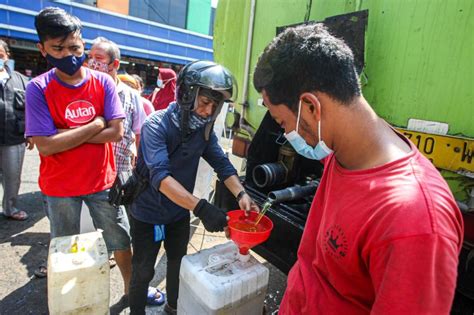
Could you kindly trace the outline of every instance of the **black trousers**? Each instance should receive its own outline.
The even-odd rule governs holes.
[[[154,225],[139,221],[131,217],[131,229],[133,250],[132,265],[132,276],[130,285],[129,300],[131,314],[135,315],[140,315],[145,314],[145,309],[149,282],[154,278],[154,268],[159,250],[161,246],[162,241],[154,242]],[[163,242],[167,257],[166,287],[167,295],[167,302],[172,308],[177,308],[177,302],[179,286],[179,274],[182,257],[186,255],[190,232],[190,216],[175,222],[165,225],[165,239]]]

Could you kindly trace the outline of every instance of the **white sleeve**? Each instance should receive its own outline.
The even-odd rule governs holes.
[[[132,100],[133,105],[134,103],[134,112],[132,126],[132,130],[134,134],[139,135],[141,132],[141,128],[147,116],[145,111],[141,100],[139,95],[134,90],[131,94]]]

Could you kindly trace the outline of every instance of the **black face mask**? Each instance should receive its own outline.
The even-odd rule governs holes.
[[[58,59],[48,54],[46,55],[46,59],[55,67],[61,71],[71,76],[77,72],[80,69],[84,62],[86,58],[86,54],[83,53],[80,57],[73,55]]]

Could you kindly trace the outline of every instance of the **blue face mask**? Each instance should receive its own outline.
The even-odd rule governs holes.
[[[70,76],[74,75],[81,67],[83,64],[86,58],[86,54],[81,55],[83,56],[78,57],[74,55],[72,55],[62,58],[58,59],[48,54],[47,53],[46,58],[51,64],[62,72],[66,73]]]
[[[162,88],[164,84],[163,85],[163,80],[159,79],[157,79],[157,84],[156,82],[157,86],[157,87]]]
[[[0,59],[0,70],[1,72],[4,68],[5,61],[2,59]]]
[[[8,59],[7,61],[6,59],[4,66],[8,68],[9,70],[13,72],[15,69],[15,60],[13,59]]]
[[[296,129],[285,135],[286,138],[290,143],[293,147],[297,153],[309,159],[316,160],[322,160],[333,152],[324,142],[321,138],[321,134],[320,121],[318,121],[318,132],[319,140],[318,144],[314,148],[307,144],[303,137],[298,134],[300,115],[301,107],[301,99],[299,104],[297,120]]]

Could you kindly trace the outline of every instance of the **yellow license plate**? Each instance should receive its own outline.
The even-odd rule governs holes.
[[[448,170],[470,177],[474,178],[474,139],[465,138],[431,134],[398,128],[395,128],[399,131],[414,143],[422,154],[426,156],[437,168]]]

